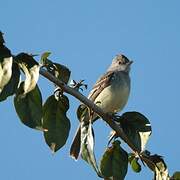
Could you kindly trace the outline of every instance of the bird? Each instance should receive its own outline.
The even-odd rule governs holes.
[[[113,59],[111,64],[107,69],[107,70],[97,81],[90,92],[88,96],[88,98],[104,111],[105,113],[109,113],[114,114],[121,111],[127,103],[130,92],[131,85],[129,72],[130,72],[132,61],[128,59],[125,55],[121,54],[117,54]],[[78,158],[80,152],[81,144],[81,130],[80,126],[79,126],[74,137],[70,150],[70,156],[75,159],[79,159]],[[94,113],[91,118],[92,123],[93,122],[100,117]],[[88,114],[87,117],[89,117]],[[79,107],[80,108],[81,104]]]

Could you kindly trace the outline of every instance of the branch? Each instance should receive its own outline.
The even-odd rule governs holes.
[[[139,153],[138,149],[134,146],[123,131],[124,130],[111,119],[110,118],[105,112],[90,100],[86,97],[76,90],[70,87],[58,79],[56,78],[51,74],[45,70],[41,68],[40,70],[40,74],[49,80],[54,83],[58,86],[65,92],[73,96],[79,100],[86,105],[95,112],[111,127],[123,141],[127,143],[130,148],[136,153]]]

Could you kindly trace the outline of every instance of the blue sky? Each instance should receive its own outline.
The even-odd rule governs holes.
[[[180,10],[179,12],[180,2],[177,0],[172,1],[164,0],[135,1],[125,0],[127,1],[117,0],[110,1],[104,0],[93,0],[89,1],[79,0],[74,1],[66,0],[56,0],[52,1],[42,0],[37,1],[33,0],[20,0],[14,1],[6,0],[2,0],[0,7],[0,30],[5,33],[6,45],[11,49],[13,54],[16,54],[23,51],[36,54],[40,54],[47,50],[52,52],[51,59],[57,62],[67,65],[72,71],[72,79],[78,80],[85,79],[89,86],[87,93],[98,77],[104,72],[111,62],[114,55],[122,53],[134,61],[131,72],[132,82],[131,94],[128,103],[123,112],[128,111],[138,111],[146,115],[151,121],[153,132],[147,147],[153,153],[157,153],[163,155],[168,165],[171,174],[179,168],[180,157],[179,156],[179,129],[180,123],[179,119],[180,85],[179,81],[180,73],[179,69],[180,63],[179,57],[180,47]],[[76,162],[69,157],[69,149],[73,135],[78,124],[75,112],[79,102],[71,97],[71,107],[69,111],[69,115],[72,125],[70,136],[66,146],[61,149],[57,154],[52,155],[45,143],[42,134],[28,128],[21,124],[16,115],[12,102],[12,98],[9,98],[6,102],[0,103],[1,124],[0,139],[1,143],[0,154],[0,179],[7,180],[17,180],[21,179],[32,180],[66,179],[89,180],[98,179],[93,171],[84,161],[80,160]],[[107,140],[107,136],[109,129],[107,125],[100,121],[95,126],[95,130],[97,134],[96,147],[98,158],[102,154]],[[152,179],[152,173],[145,167],[140,174],[134,174],[130,168],[126,180],[136,179]],[[52,89],[52,85],[42,78],[39,80],[44,98],[51,94]]]

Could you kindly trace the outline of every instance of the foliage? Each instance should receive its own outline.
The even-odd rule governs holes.
[[[34,58],[34,56],[26,53],[20,53],[17,55],[12,55],[10,50],[5,46],[5,42],[3,38],[3,34],[0,31],[0,101],[4,101],[10,96],[14,95],[14,106],[19,118],[23,124],[31,128],[42,131],[44,135],[45,141],[52,151],[56,152],[65,145],[68,138],[71,124],[69,119],[67,116],[67,112],[69,109],[69,101],[68,97],[64,95],[64,90],[55,83],[55,90],[47,99],[43,105],[43,102],[41,92],[38,86],[38,82],[40,69],[44,69],[49,73],[59,82],[63,85],[68,83],[70,77],[71,71],[65,66],[54,62],[49,59],[50,52],[43,53],[39,64]],[[180,179],[180,172],[175,172],[171,178],[169,175],[167,165],[161,156],[156,154],[152,155],[149,151],[146,150],[146,145],[152,132],[150,121],[142,114],[138,112],[127,112],[119,116],[115,116],[114,119],[119,127],[122,128],[123,132],[136,149],[136,152],[131,146],[132,152],[130,152],[124,148],[123,149],[122,139],[117,132],[113,132],[98,167],[98,164],[95,156],[94,143],[95,135],[93,131],[93,122],[89,121],[83,121],[83,117],[92,111],[84,105],[76,112],[81,125],[81,157],[90,165],[91,165],[99,177],[106,179],[120,180],[124,179],[128,171],[128,162],[135,173],[140,173],[142,169],[142,165],[147,166],[150,170],[154,172],[154,180],[165,180],[172,179],[176,180]],[[81,82],[79,84],[74,81],[75,85],[72,89],[76,91],[82,87],[80,86],[88,87]],[[20,76],[25,77],[24,81],[21,80]]]

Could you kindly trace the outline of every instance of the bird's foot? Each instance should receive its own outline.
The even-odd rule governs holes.
[[[113,120],[114,121],[118,122],[119,124],[119,119],[121,116],[119,114],[115,113],[107,113],[107,117]]]

